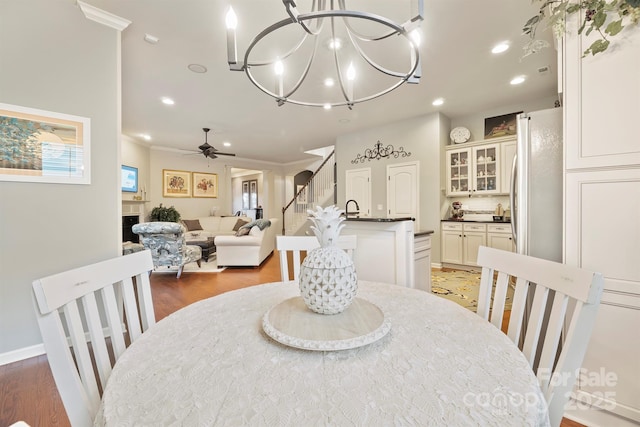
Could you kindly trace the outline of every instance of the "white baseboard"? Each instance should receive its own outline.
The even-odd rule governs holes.
[[[26,347],[8,352],[0,353],[0,366],[19,361],[44,354],[45,354],[44,344],[38,344],[32,346]]]
[[[441,270],[442,268],[442,263],[431,263],[431,268],[434,269]]]

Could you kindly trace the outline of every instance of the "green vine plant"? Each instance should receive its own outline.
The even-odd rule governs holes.
[[[547,42],[536,38],[536,32],[543,21],[548,20],[546,28],[551,28],[557,40],[564,35],[567,16],[582,12],[578,34],[585,33],[588,37],[594,30],[599,34],[599,38],[592,43],[583,53],[583,57],[590,54],[594,55],[606,51],[610,44],[610,39],[618,34],[627,26],[636,25],[640,19],[640,0],[615,0],[608,2],[604,0],[583,0],[579,1],[563,0],[534,0],[542,3],[537,15],[528,20],[523,29],[524,34],[529,36],[531,40],[524,47],[525,52],[524,57],[550,46]]]

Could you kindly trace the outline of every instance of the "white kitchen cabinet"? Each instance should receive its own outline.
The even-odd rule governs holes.
[[[489,144],[473,147],[473,156],[472,160],[473,170],[473,183],[472,194],[496,194],[500,193],[500,144]]]
[[[640,424],[640,365],[638,357],[640,353],[640,262],[640,152],[638,141],[637,120],[640,114],[640,27],[626,28],[604,53],[583,58],[582,53],[598,35],[577,34],[575,17],[567,23],[563,57],[564,79],[565,168],[564,217],[565,230],[564,249],[566,263],[602,273],[604,277],[604,291],[594,327],[582,366],[581,376],[593,379],[578,383],[572,395],[577,401],[569,402],[565,416],[586,425],[628,426]],[[616,212],[622,212],[623,228],[619,220],[612,220]]]
[[[487,224],[487,246],[493,248],[511,252],[514,252],[514,244],[512,236],[511,224]]]
[[[455,264],[463,264],[462,233],[462,223],[443,222],[441,226],[441,262]]]
[[[415,278],[414,287],[431,293],[431,235],[417,235],[414,240],[414,251],[415,273]]]
[[[502,184],[503,180],[503,162],[501,152],[503,141],[493,143],[466,143],[464,149],[453,145],[447,148],[445,159],[446,166],[447,182],[446,192],[448,196],[486,195],[508,193],[504,191]],[[509,137],[507,141],[513,141],[513,137]]]
[[[486,228],[486,224],[473,223],[471,224],[463,224],[463,263],[466,265],[477,266],[477,257],[480,246],[487,246]]]
[[[469,266],[477,266],[477,255],[479,247],[487,245],[486,224],[482,223],[443,222],[441,226],[441,263],[455,264]]]
[[[471,188],[470,179],[473,173],[471,162],[471,148],[465,148],[463,149],[459,149],[447,151],[446,155],[447,173],[447,194],[451,196],[468,195]]]
[[[510,185],[513,163],[517,150],[517,144],[516,140],[513,140],[502,143],[500,150],[500,156],[501,160],[500,164],[501,172],[501,176],[500,185],[502,194],[509,194],[511,190]]]

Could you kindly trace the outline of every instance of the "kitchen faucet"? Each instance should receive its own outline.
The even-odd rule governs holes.
[[[359,214],[359,206],[356,200],[351,199],[347,201],[345,205],[345,216],[348,217],[350,216],[348,215],[354,215]],[[355,211],[350,212],[348,207],[350,202],[351,202],[355,203],[356,207],[357,210]]]

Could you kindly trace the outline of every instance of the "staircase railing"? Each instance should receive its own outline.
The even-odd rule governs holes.
[[[297,191],[287,205],[282,208],[283,219],[282,222],[282,234],[286,235],[286,226],[298,223],[302,224],[307,219],[307,209],[326,200],[328,193],[332,195],[335,204],[335,186],[336,184],[334,166],[336,161],[329,162],[334,159],[334,151],[332,151],[312,175],[302,188]]]

